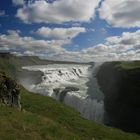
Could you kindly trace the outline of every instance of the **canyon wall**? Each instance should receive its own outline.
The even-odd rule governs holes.
[[[117,127],[127,131],[140,133],[140,71],[139,62],[131,62],[130,63],[131,67],[130,65],[129,67],[129,61],[126,66],[122,64],[124,63],[122,62],[105,62],[100,68],[97,74],[98,83],[99,83],[101,89],[104,94],[105,97],[104,102],[106,115],[105,113],[105,123],[111,126]]]

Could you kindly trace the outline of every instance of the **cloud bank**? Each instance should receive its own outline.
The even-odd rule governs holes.
[[[6,15],[4,10],[0,10],[0,17],[2,17]]]
[[[70,39],[74,38],[78,35],[83,32],[86,32],[86,29],[82,27],[78,27],[64,28],[54,28],[43,27],[39,28],[36,32],[36,34],[40,35],[40,36],[48,38],[63,39]]]
[[[107,37],[105,44],[99,44],[95,46],[88,48],[83,49],[80,51],[72,52],[74,51],[68,51],[62,47],[64,46],[62,45],[69,44],[70,40],[61,39],[43,40],[38,40],[32,37],[21,37],[20,35],[20,31],[10,31],[12,30],[8,31],[8,34],[1,34],[0,37],[0,46],[2,46],[0,49],[3,50],[7,50],[11,49],[13,53],[17,54],[26,55],[36,55],[41,56],[45,58],[65,60],[70,61],[68,60],[79,61],[104,61],[125,60],[133,60],[140,59],[140,30],[137,31],[132,33],[126,32],[125,32],[120,36]],[[20,48],[20,52],[16,51]]]
[[[87,22],[94,18],[95,14],[95,9],[98,5],[100,0],[61,0],[54,1],[53,3],[49,3],[45,0],[42,0],[38,1],[34,1],[33,3],[29,3],[23,6],[22,8],[18,9],[17,14],[16,16],[24,22],[27,23],[61,23],[73,21]],[[13,0],[17,2],[14,3],[16,3],[20,0]]]
[[[125,32],[118,36],[113,36],[106,38],[105,44],[100,44],[86,48],[82,49],[79,51],[68,51],[68,49],[64,48],[64,45],[71,44],[73,39],[81,33],[87,32],[87,29],[84,27],[80,27],[82,22],[95,22],[90,19],[94,19],[96,15],[96,7],[99,13],[99,17],[107,22],[112,27],[127,28],[136,27],[140,27],[140,0],[102,0],[57,0],[49,2],[46,0],[36,0],[32,2],[26,2],[26,3],[22,0],[13,0],[13,4],[19,6],[17,12],[16,16],[24,23],[31,23],[29,24],[38,23],[43,23],[43,26],[31,32],[43,38],[39,40],[33,37],[27,36],[23,37],[19,31],[8,31],[8,34],[0,34],[0,45],[2,46],[0,49],[11,50],[16,54],[27,55],[37,55],[48,58],[55,59],[65,60],[82,61],[102,61],[125,60],[133,60],[140,59],[140,30],[133,32]],[[47,23],[54,24],[54,23],[62,25],[69,23],[70,27],[71,28],[57,27],[50,28],[44,25]],[[106,29],[104,31],[102,27],[102,31],[106,33]],[[98,5],[101,1],[101,6]],[[77,26],[73,27],[75,23]],[[16,51],[21,50],[23,51]]]
[[[100,9],[99,8],[100,17],[105,20],[111,25],[117,27],[140,27],[140,0],[112,0],[114,1],[110,0],[104,0],[102,3],[102,5]]]
[[[16,51],[18,50],[22,52],[23,50],[23,52],[28,50],[34,52],[41,53],[45,51],[48,53],[58,52],[62,52],[64,49],[60,46],[62,46],[70,42],[67,42],[67,39],[66,41],[64,40],[38,40],[32,37],[28,37],[26,36],[24,37],[20,36],[20,31],[9,30],[8,33],[9,34],[1,34],[0,37],[0,46],[2,46],[1,49],[6,50]]]
[[[12,0],[12,3],[16,6],[20,5],[24,5],[24,0]]]

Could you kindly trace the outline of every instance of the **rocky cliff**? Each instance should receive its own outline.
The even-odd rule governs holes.
[[[139,61],[135,62],[112,62],[104,63],[100,68],[98,72],[97,77],[100,87],[103,92],[105,96],[105,101],[104,99],[106,115],[105,123],[112,126],[120,128],[124,130],[129,131],[140,133],[140,68]]]
[[[56,97],[58,97],[58,100],[61,102],[63,102],[65,97],[66,96],[68,92],[72,92],[77,91],[80,89],[76,87],[66,87],[63,89],[64,88],[60,89],[62,88],[57,88],[53,89],[53,91]]]
[[[0,103],[1,103],[8,106],[15,107],[19,108],[19,109],[21,108],[20,99],[20,87],[14,80],[7,76],[6,75],[4,72],[0,72]]]

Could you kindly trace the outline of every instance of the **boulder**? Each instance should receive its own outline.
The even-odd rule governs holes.
[[[59,97],[59,101],[62,102],[64,101],[64,99],[68,92],[77,91],[80,89],[76,87],[65,87],[64,89],[58,88],[53,89],[53,91],[55,94],[55,95]]]
[[[3,72],[0,72],[0,103],[7,105],[7,106],[16,107],[20,109],[21,109],[20,98],[20,87],[16,82],[16,81],[9,77]]]

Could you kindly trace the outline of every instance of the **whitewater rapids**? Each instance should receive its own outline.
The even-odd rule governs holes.
[[[92,120],[94,120],[100,123],[103,123],[104,119],[104,101],[103,103],[104,98],[102,92],[101,92],[96,79],[96,75],[98,68],[96,64],[93,68],[91,65],[85,65],[65,64],[52,64],[52,65],[32,66],[27,66],[22,68],[31,71],[40,71],[44,73],[42,77],[42,82],[36,85],[31,85],[29,90],[35,92],[45,95],[49,96],[57,100],[61,100],[62,101],[66,104],[73,107],[80,112],[83,117]],[[67,90],[65,89],[70,87],[72,89],[77,89],[75,90],[71,90],[65,91]],[[62,93],[66,93],[64,94],[62,96]]]

